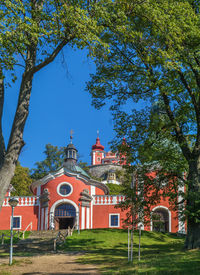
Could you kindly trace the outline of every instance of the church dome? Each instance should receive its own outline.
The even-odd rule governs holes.
[[[98,150],[103,151],[104,149],[104,147],[105,146],[101,145],[99,137],[97,137],[96,142],[97,143],[92,146],[92,150]]]

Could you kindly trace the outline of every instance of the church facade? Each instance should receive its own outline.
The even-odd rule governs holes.
[[[127,214],[115,206],[126,198],[122,195],[109,195],[109,189],[106,184],[108,183],[121,184],[116,176],[116,171],[121,170],[124,163],[125,165],[125,158],[114,153],[104,151],[104,146],[100,144],[100,140],[97,136],[96,144],[92,146],[90,173],[101,180],[96,180],[88,175],[77,163],[77,150],[71,142],[65,149],[66,157],[62,167],[57,171],[49,174],[43,178],[33,183],[30,188],[33,193],[32,197],[16,197],[19,201],[14,210],[14,229],[23,230],[56,230],[71,227],[82,230],[84,229],[107,228],[123,228],[123,221]],[[177,211],[170,210],[170,204],[168,199],[161,198],[159,205],[152,206],[152,212],[158,213],[164,226],[163,231],[185,233],[185,224],[179,218]],[[0,213],[0,230],[10,229],[11,219],[11,208],[8,201],[12,197],[9,189]],[[149,225],[141,225],[144,230],[151,230],[155,229],[152,220]]]

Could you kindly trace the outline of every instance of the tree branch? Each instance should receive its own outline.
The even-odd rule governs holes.
[[[166,112],[171,122],[173,123],[175,132],[176,133],[176,137],[179,143],[181,149],[185,158],[188,160],[191,158],[191,152],[188,146],[188,144],[183,133],[181,128],[178,123],[175,119],[174,115],[170,107],[170,104],[169,99],[166,93],[161,90],[163,89],[160,89],[162,98],[165,105]]]
[[[2,165],[4,160],[5,150],[5,143],[2,131],[2,118],[3,114],[4,98],[4,78],[1,65],[0,66],[0,168]]]
[[[199,110],[197,102],[194,94],[191,88],[187,82],[187,80],[186,80],[184,75],[182,71],[179,70],[178,73],[180,77],[181,81],[182,82],[184,86],[187,90],[189,94],[191,99],[194,106],[197,119],[198,122],[199,119]],[[200,85],[200,82],[199,83]]]
[[[197,134],[196,139],[195,146],[193,151],[195,154],[200,151],[200,115],[200,95],[197,102],[194,94],[186,80],[183,73],[184,72],[178,71],[178,73],[180,77],[181,81],[187,90],[189,94],[193,104],[196,116],[197,124]],[[189,65],[195,76],[196,82],[199,89],[200,89],[200,77],[198,73],[193,67],[190,63]]]
[[[29,73],[33,74],[37,72],[53,61],[56,57],[66,44],[70,42],[74,37],[75,36],[71,36],[68,40],[63,40],[55,49],[50,55],[50,56],[45,59],[44,61],[37,65],[33,68],[32,69]]]

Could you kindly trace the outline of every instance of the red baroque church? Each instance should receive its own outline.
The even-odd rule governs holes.
[[[125,164],[125,158],[115,153],[103,151],[105,146],[101,145],[99,137],[97,137],[96,144],[92,146],[90,173],[97,178],[101,178],[101,181],[93,180],[77,163],[77,150],[72,142],[65,148],[66,157],[62,167],[57,171],[49,174],[43,178],[33,183],[30,188],[34,196],[26,197],[17,197],[19,202],[14,211],[14,228],[18,230],[25,230],[26,228],[34,230],[51,230],[64,229],[70,227],[74,227],[81,230],[85,229],[106,228],[123,228],[123,219],[126,213],[115,207],[118,203],[126,198],[122,195],[109,195],[109,190],[106,184],[108,183],[121,184],[116,177],[116,171],[122,169],[122,165]],[[168,199],[161,199],[159,205],[152,206],[152,211],[159,214],[162,219],[164,226],[164,231],[185,233],[185,224],[180,220],[176,211],[171,211]],[[11,219],[11,208],[8,202],[11,197],[11,193],[8,189],[0,214],[0,230],[10,229]],[[152,221],[148,226],[141,225],[144,230],[151,230],[155,229]]]

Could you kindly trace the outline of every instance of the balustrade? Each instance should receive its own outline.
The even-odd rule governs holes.
[[[104,195],[106,196],[100,195],[95,195],[94,198],[94,205],[114,205],[120,203],[122,201],[124,201],[125,197],[126,196],[118,195],[113,195],[115,196],[109,195]]]
[[[20,206],[31,206],[38,205],[39,199],[38,201],[38,197],[34,196],[28,196],[24,197],[14,197],[17,198],[19,202],[17,206],[17,207]],[[3,207],[8,206],[9,206],[9,202],[8,202],[11,197],[6,197],[4,200]]]

